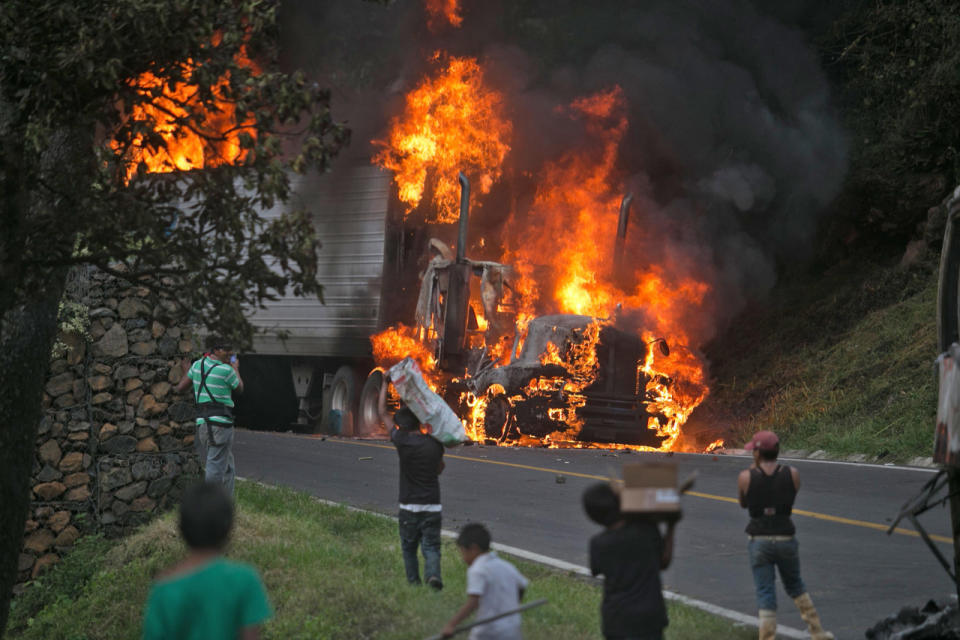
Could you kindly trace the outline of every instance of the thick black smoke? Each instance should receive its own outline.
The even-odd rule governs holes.
[[[618,84],[628,100],[629,129],[620,147],[618,188],[635,192],[634,215],[630,251],[633,260],[665,263],[709,283],[714,287],[694,334],[704,342],[750,298],[761,296],[774,284],[778,265],[803,259],[810,249],[819,220],[839,188],[847,166],[846,142],[830,101],[829,88],[817,58],[799,29],[783,20],[819,20],[798,0],[782,5],[774,16],[747,0],[554,1],[494,2],[464,0],[462,28],[429,33],[420,3],[410,0],[385,7],[361,1],[295,2],[284,17],[289,64],[303,68],[335,92],[335,105],[356,130],[353,151],[359,158],[370,157],[369,139],[382,136],[390,116],[400,111],[403,93],[415,85],[435,49],[481,58],[491,83],[505,94],[514,128],[513,150],[508,159],[512,184],[492,194],[479,208],[480,219],[491,228],[501,225],[510,211],[520,215],[532,196],[538,170],[566,151],[591,142],[585,129],[557,106]]]

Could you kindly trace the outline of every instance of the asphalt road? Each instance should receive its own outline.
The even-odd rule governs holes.
[[[791,461],[801,472],[802,487],[794,508],[803,577],[825,624],[839,639],[863,638],[865,629],[906,604],[920,605],[928,599],[950,597],[953,591],[949,578],[919,537],[904,530],[889,536],[884,531],[903,503],[915,495],[932,474],[926,470],[802,461]],[[448,451],[441,483],[445,529],[455,530],[468,521],[481,521],[489,526],[495,541],[581,565],[587,565],[587,539],[598,530],[581,511],[580,496],[585,486],[617,471],[623,462],[666,455],[580,450],[523,449],[472,446]],[[684,498],[684,517],[678,527],[674,562],[662,578],[667,589],[749,615],[756,615],[752,580],[746,556],[745,513],[735,502],[737,472],[749,463],[744,457],[676,454],[670,458],[679,464],[681,478],[696,468],[699,474],[693,493]],[[388,442],[358,441],[238,430],[234,448],[239,476],[303,490],[322,498],[394,515],[396,511],[398,459]],[[924,515],[922,521],[945,555],[951,557],[948,510],[937,509]],[[779,622],[798,629],[806,628],[782,587],[779,592]]]

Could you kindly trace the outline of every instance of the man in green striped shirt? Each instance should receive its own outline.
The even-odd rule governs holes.
[[[177,387],[177,392],[183,392],[192,383],[197,410],[197,436],[198,450],[203,458],[204,447],[206,451],[205,478],[207,482],[219,483],[233,496],[235,472],[232,444],[234,437],[232,392],[243,393],[243,383],[239,373],[239,363],[231,345],[225,340],[217,336],[208,336],[206,343],[209,351],[187,368],[184,361],[184,374]]]

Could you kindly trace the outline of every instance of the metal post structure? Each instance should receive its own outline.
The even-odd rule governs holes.
[[[471,265],[466,258],[466,250],[468,231],[470,184],[466,176],[460,171],[459,176],[461,191],[459,228],[455,264],[450,266],[447,292],[444,304],[442,351],[440,355],[440,366],[444,369],[459,369],[463,366],[464,348],[469,310]]]
[[[938,287],[938,306],[937,313],[939,349],[941,353],[947,352],[952,344],[960,342],[960,225],[957,218],[960,213],[960,188],[958,188],[947,205],[947,219],[941,256]],[[938,445],[935,449],[935,460],[944,466],[948,475],[948,492],[951,515],[951,523],[954,546],[953,575],[960,576],[960,469],[957,465],[960,460],[960,452],[946,450]],[[941,437],[942,426],[937,424],[937,438]],[[960,583],[957,583],[957,595],[960,600]]]
[[[951,524],[953,535],[954,548],[953,571],[954,576],[960,576],[960,535],[957,534],[960,532],[960,470],[955,466],[950,466],[947,471],[949,480],[948,485],[950,510],[951,516]],[[960,581],[955,581],[958,598],[960,602]]]
[[[623,276],[622,270],[623,266],[623,254],[625,250],[625,242],[629,219],[630,207],[633,197],[633,193],[627,193],[622,199],[619,211],[618,225],[614,251],[614,271],[613,276],[615,281],[619,282]]]
[[[468,232],[470,186],[469,180],[463,172],[459,172],[458,179],[461,186],[460,212],[459,216],[458,239],[456,250],[456,259],[458,263],[464,262],[466,255],[466,248]]]

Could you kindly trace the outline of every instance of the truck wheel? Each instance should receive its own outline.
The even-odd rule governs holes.
[[[491,396],[485,409],[484,420],[484,435],[489,438],[501,441],[507,432],[510,415],[510,406],[508,401],[503,394]]]
[[[377,407],[381,388],[384,383],[383,371],[378,368],[370,372],[359,395],[359,406],[355,436],[367,436],[386,435],[386,430],[380,419]]]
[[[329,401],[323,409],[323,428],[324,432],[350,436],[354,435],[360,385],[359,377],[354,367],[343,365],[336,371],[328,393]]]

